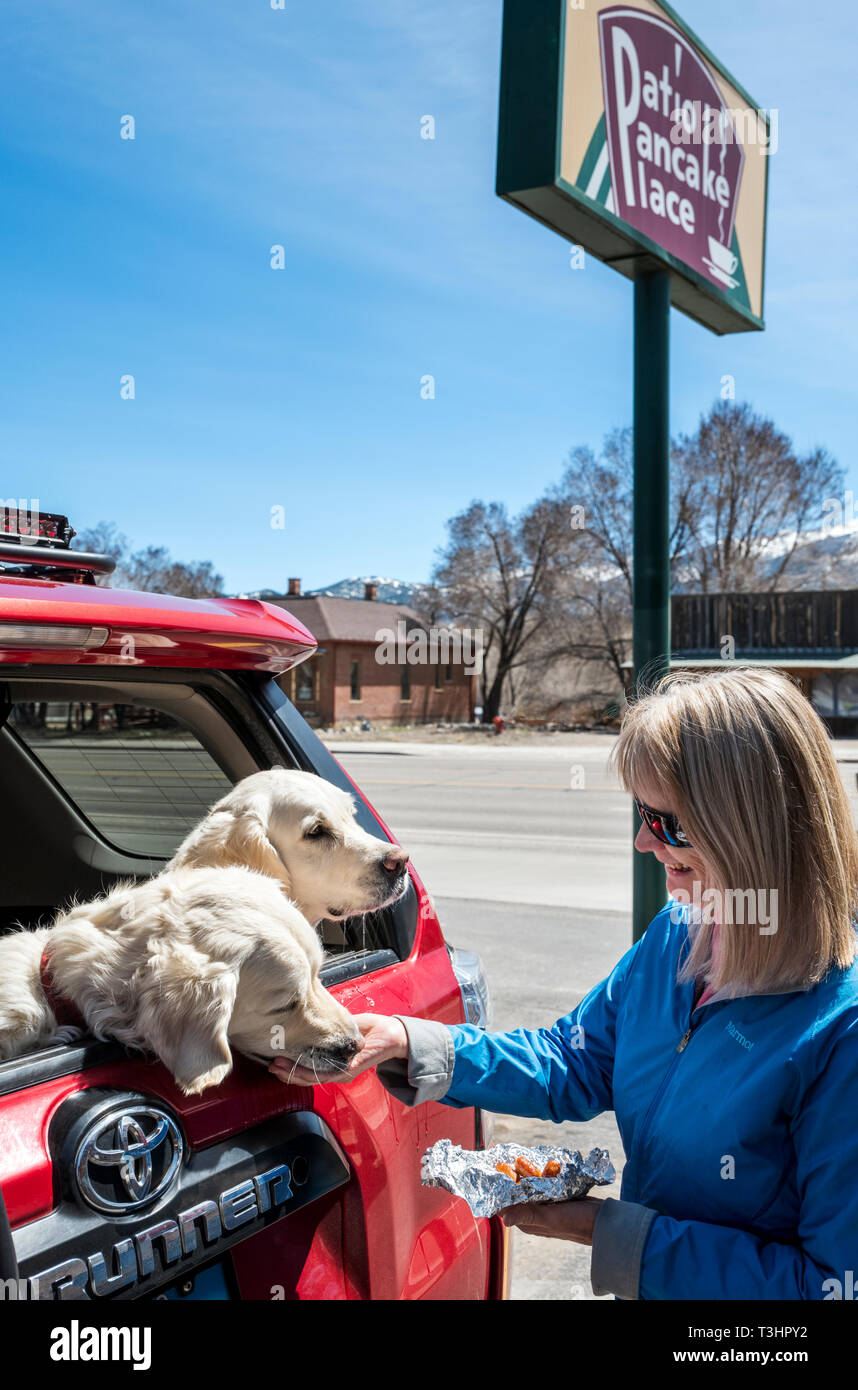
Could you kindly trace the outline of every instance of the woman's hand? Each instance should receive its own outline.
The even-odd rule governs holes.
[[[580,1199],[561,1202],[525,1203],[504,1209],[500,1214],[505,1226],[517,1228],[528,1234],[575,1241],[585,1245],[592,1245],[594,1224],[603,1199],[586,1197]]]
[[[408,1057],[408,1040],[406,1030],[399,1019],[375,1014],[354,1015],[364,1041],[363,1049],[356,1053],[344,1069],[333,1071],[321,1071],[300,1066],[286,1057],[275,1059],[268,1069],[284,1083],[307,1085],[333,1082],[344,1083],[387,1060]]]

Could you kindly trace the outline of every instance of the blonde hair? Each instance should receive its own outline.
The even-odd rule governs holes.
[[[765,935],[755,927],[720,929],[716,969],[707,977],[715,990],[737,984],[745,990],[767,992],[808,987],[823,978],[832,967],[849,967],[856,954],[855,914],[858,903],[858,846],[849,803],[824,724],[798,687],[774,668],[733,667],[723,671],[670,674],[628,708],[613,756],[624,788],[632,791],[644,784],[662,789],[695,851],[705,860],[721,895],[777,892],[777,931]],[[701,974],[709,960],[713,923],[705,921],[696,934],[679,976],[687,980]]]

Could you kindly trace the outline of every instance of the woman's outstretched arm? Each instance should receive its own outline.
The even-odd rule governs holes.
[[[636,963],[640,942],[629,950],[606,979],[592,989],[574,1010],[551,1027],[534,1030],[521,1029],[501,1034],[487,1033],[476,1025],[446,1025],[418,1018],[363,1015],[356,1018],[364,1037],[364,1046],[343,1073],[319,1076],[278,1059],[270,1068],[282,1079],[304,1084],[348,1080],[375,1066],[381,1083],[402,1103],[414,1106],[434,1099],[458,1108],[475,1107],[506,1114],[561,1120],[584,1120],[613,1107],[613,1072],[617,1016],[629,975]]]

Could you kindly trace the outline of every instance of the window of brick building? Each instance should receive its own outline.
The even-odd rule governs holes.
[[[360,667],[359,660],[352,660],[350,666],[350,697],[352,701],[361,701]]]
[[[436,663],[435,672],[434,690],[439,691],[443,688],[441,663]]]
[[[401,701],[410,701],[411,697],[410,674],[408,666],[403,664],[400,671]]]
[[[309,661],[300,665],[296,670],[295,697],[297,702],[312,702],[315,697],[315,671],[313,662]]]

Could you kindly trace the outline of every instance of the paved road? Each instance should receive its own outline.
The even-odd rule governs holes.
[[[605,766],[613,739],[571,746],[539,748],[402,745],[330,745],[365,790],[413,856],[431,891],[448,897],[628,912],[630,906],[632,813],[629,798],[617,790],[616,779]]]
[[[449,941],[481,954],[493,989],[495,1030],[547,1025],[571,1010],[594,984],[605,977],[631,943],[631,803],[606,765],[613,739],[600,738],[568,746],[547,748],[405,744],[345,744],[332,741],[330,746],[409,850],[433,897]],[[572,1244],[514,1233],[512,1297],[523,1300],[593,1299],[589,1278],[590,1250]],[[625,1159],[612,1113],[583,1124],[561,1124],[508,1117],[495,1119],[495,1138],[526,1143],[557,1142],[585,1151],[595,1144],[609,1149],[619,1172]],[[838,744],[841,771],[858,821],[858,744]]]

